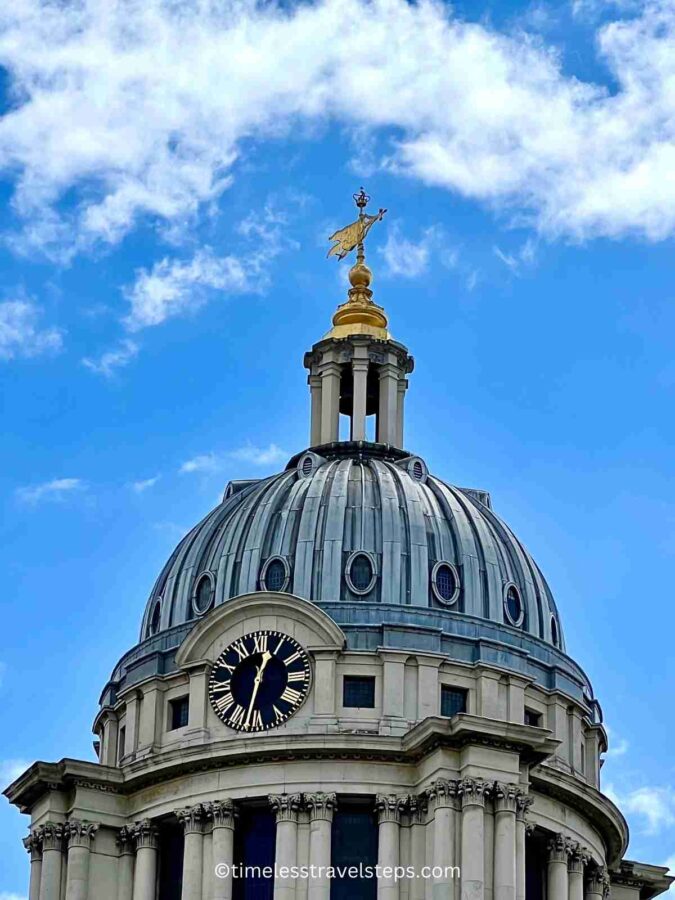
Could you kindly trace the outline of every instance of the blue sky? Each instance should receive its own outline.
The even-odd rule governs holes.
[[[136,641],[145,600],[158,571],[182,533],[215,504],[228,479],[271,474],[308,443],[308,399],[301,355],[328,329],[333,309],[345,298],[346,268],[325,259],[327,236],[352,216],[351,195],[362,182],[388,215],[370,236],[375,298],[388,309],[393,334],[408,345],[418,361],[408,393],[406,445],[451,483],[490,490],[495,507],[527,544],[554,587],[571,653],[590,674],[612,732],[603,785],[620,801],[633,829],[629,857],[660,864],[675,859],[675,768],[671,754],[674,669],[671,635],[675,565],[674,397],[675,393],[675,11],[660,2],[460,3],[454,8],[395,0],[327,0],[319,5],[131,2],[49,6],[40,0],[20,0],[0,13],[0,203],[0,356],[4,433],[0,471],[2,602],[0,771],[5,783],[33,759],[93,758],[91,728],[101,689],[118,657]],[[27,824],[17,812],[0,803],[0,900],[25,898],[28,864],[20,840]]]

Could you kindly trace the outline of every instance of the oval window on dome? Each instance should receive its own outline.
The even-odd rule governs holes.
[[[552,642],[556,647],[560,647],[560,638],[558,625],[555,616],[551,616],[551,638]]]
[[[355,593],[359,595],[364,595],[368,593],[373,589],[376,579],[376,571],[374,561],[370,554],[363,551],[357,551],[349,557],[346,568],[346,577],[349,588]]]
[[[511,583],[505,587],[504,596],[504,607],[507,619],[510,624],[516,627],[520,627],[523,623],[524,617],[524,609],[522,599],[519,591],[515,584]]]
[[[161,614],[161,599],[157,599],[153,608],[150,621],[148,628],[148,636],[154,636],[160,630]]]
[[[213,604],[215,592],[215,585],[211,573],[204,573],[198,580],[192,602],[194,611],[198,615],[204,615]]]
[[[433,567],[431,582],[434,595],[440,602],[447,605],[451,605],[455,603],[459,597],[460,587],[459,575],[455,566],[447,562],[443,561],[438,563]]]
[[[260,578],[261,588],[267,591],[282,592],[286,590],[288,586],[290,578],[290,570],[287,561],[282,557],[276,556],[267,560],[263,567]]]

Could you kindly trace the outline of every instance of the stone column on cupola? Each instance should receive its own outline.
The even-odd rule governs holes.
[[[42,837],[40,829],[35,829],[23,841],[24,846],[30,855],[30,871],[29,894],[29,900],[39,900],[40,894],[40,885],[42,865]]]
[[[547,900],[568,900],[569,885],[568,874],[568,860],[570,852],[570,844],[565,835],[560,833],[553,836],[548,845],[547,884]]]
[[[157,828],[151,820],[147,819],[136,823],[133,827],[133,832],[136,849],[136,861],[134,879],[133,900],[155,900],[156,894],[157,868],[157,861],[159,845],[159,833]]]
[[[132,900],[134,875],[135,855],[134,837],[133,828],[125,826],[119,830],[116,839],[116,843],[119,850],[117,873],[117,900]]]
[[[294,900],[295,894],[296,879],[289,876],[283,877],[279,874],[282,867],[290,868],[297,866],[298,818],[302,800],[301,793],[269,795],[269,803],[276,816],[276,843],[275,858],[276,868],[274,888],[274,900]]]
[[[448,900],[454,896],[454,885],[447,869],[455,865],[456,824],[458,800],[458,785],[456,781],[441,778],[432,783],[425,793],[428,800],[430,813],[433,817],[433,843],[430,863],[435,871],[431,883],[431,897],[435,900]]]
[[[191,807],[176,810],[175,814],[183,828],[184,834],[183,876],[181,900],[201,900],[202,896],[203,864],[203,837],[205,817],[205,812],[201,803]]]
[[[70,820],[66,824],[64,829],[68,847],[67,858],[67,876],[65,900],[88,900],[89,894],[89,877],[91,846],[99,826],[98,824],[76,820]]]
[[[308,888],[308,900],[329,900],[330,894],[330,882],[328,876],[328,870],[331,858],[331,836],[333,816],[336,804],[336,793],[313,792],[305,795],[305,804],[310,813],[309,862],[310,867],[314,866],[318,876],[310,880]]]
[[[212,838],[212,876],[212,900],[232,900],[233,882],[231,869],[234,857],[234,832],[236,815],[233,801],[229,798],[211,802],[207,806],[207,812],[213,823]]]
[[[522,791],[518,796],[517,800],[516,819],[516,900],[525,900],[526,894],[526,840],[528,831],[527,814],[529,809],[533,802],[533,798]]]
[[[490,791],[489,785],[481,779],[465,778],[459,784],[458,791],[461,796],[461,859],[460,863],[461,877],[461,900],[483,900],[485,893],[485,865],[484,861],[485,831],[485,803]]]
[[[407,796],[392,795],[376,795],[376,808],[378,815],[378,862],[381,872],[378,878],[377,891],[378,900],[398,900],[399,894],[399,884],[398,879],[394,872],[400,865],[400,833],[401,815],[406,806]]]
[[[568,864],[568,880],[569,900],[584,900],[584,871],[589,858],[587,849],[576,843],[571,848]]]
[[[63,825],[59,823],[47,822],[41,830],[43,857],[41,872],[40,900],[60,900],[63,862],[63,840],[64,836]]]

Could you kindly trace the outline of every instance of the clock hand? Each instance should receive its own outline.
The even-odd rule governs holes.
[[[261,664],[257,671],[254,683],[252,694],[244,724],[244,727],[248,727],[253,708],[263,675],[264,670],[272,655],[269,651],[264,651]]]

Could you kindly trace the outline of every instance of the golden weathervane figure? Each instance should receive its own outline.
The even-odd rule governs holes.
[[[359,192],[354,194],[353,198],[359,211],[359,216],[356,221],[340,229],[330,236],[329,240],[335,242],[328,252],[327,256],[335,255],[341,260],[357,247],[357,262],[362,262],[364,258],[364,249],[363,244],[366,237],[373,224],[382,219],[387,210],[380,207],[378,214],[374,215],[365,214],[364,210],[371,198],[365,192],[362,186]]]

